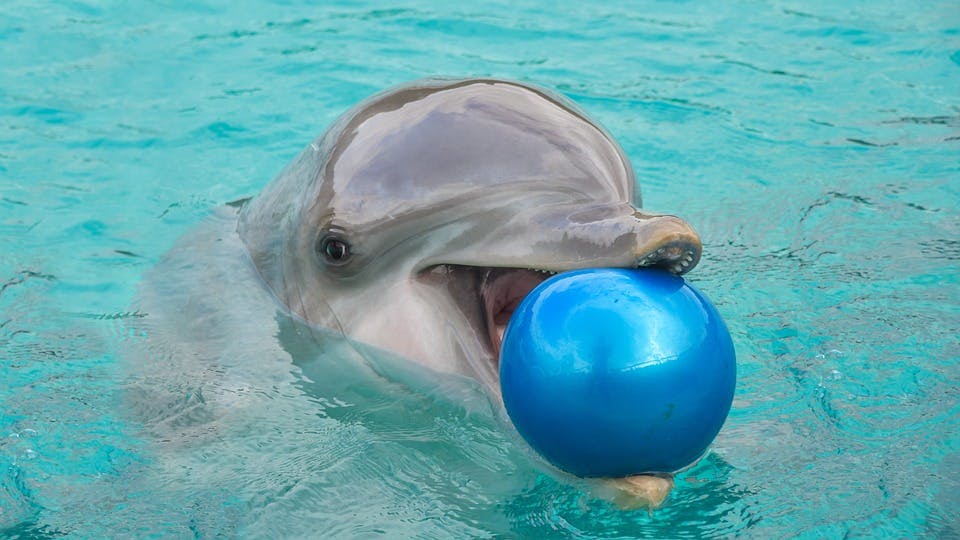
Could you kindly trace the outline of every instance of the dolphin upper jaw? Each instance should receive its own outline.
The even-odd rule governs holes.
[[[530,291],[552,275],[560,272],[593,267],[614,267],[625,268],[660,267],[678,275],[690,271],[700,260],[702,245],[698,233],[687,223],[678,217],[648,213],[623,204],[618,212],[593,217],[591,222],[581,207],[577,213],[548,210],[522,215],[518,225],[509,222],[490,230],[484,238],[460,229],[468,249],[457,249],[458,237],[434,233],[445,240],[434,255],[413,263],[411,282],[445,296],[446,300],[472,329],[469,348],[474,356],[483,356],[485,365],[470,364],[474,372],[497,370],[503,334],[513,312]],[[497,391],[495,375],[492,388]],[[523,235],[513,228],[522,227]]]
[[[416,269],[420,271],[442,264],[484,267],[523,268],[556,272],[593,267],[617,267],[630,268],[654,266],[665,268],[676,274],[683,274],[693,269],[700,260],[702,245],[699,235],[690,224],[678,217],[639,210],[628,202],[608,202],[588,204],[561,202],[531,208],[515,203],[508,206],[496,207],[484,206],[468,215],[459,216],[447,227],[435,227],[430,230],[434,247],[416,262]]]

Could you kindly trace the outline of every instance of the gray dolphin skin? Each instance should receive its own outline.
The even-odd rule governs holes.
[[[500,80],[424,80],[376,95],[341,116],[325,134],[308,146],[254,199],[226,205],[181,239],[145,277],[139,288],[134,329],[140,348],[130,362],[129,412],[169,450],[170,471],[209,467],[209,450],[202,448],[194,461],[173,447],[206,440],[218,445],[237,437],[236,445],[218,446],[224,458],[245,452],[244,437],[279,418],[315,423],[316,410],[296,396],[319,384],[314,400],[355,394],[369,372],[388,379],[432,382],[437,374],[461,375],[479,381],[499,405],[498,358],[503,331],[514,308],[530,290],[553,273],[577,268],[659,266],[679,274],[691,270],[700,259],[701,243],[693,229],[680,218],[640,211],[640,195],[628,159],[608,134],[566,99],[533,86]],[[639,476],[605,482],[622,505],[659,505],[673,485],[669,477]]]
[[[343,333],[352,340],[383,349],[437,371],[465,374],[477,378],[496,395],[500,340],[511,313],[523,296],[552,273],[579,268],[659,266],[681,275],[698,263],[702,245],[695,231],[678,217],[643,212],[633,169],[615,140],[567,99],[540,88],[503,80],[424,80],[376,95],[341,116],[328,131],[300,153],[239,215],[238,233],[259,275],[277,300],[293,314],[311,325]]]

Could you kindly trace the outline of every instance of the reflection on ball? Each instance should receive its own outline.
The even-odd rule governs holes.
[[[502,395],[508,414],[521,435],[540,454],[560,468],[577,475],[615,477],[654,472],[674,472],[696,462],[719,431],[729,411],[735,387],[735,352],[726,326],[709,300],[679,277],[661,270],[589,269],[560,274],[537,286],[512,315],[502,344],[500,374]]]

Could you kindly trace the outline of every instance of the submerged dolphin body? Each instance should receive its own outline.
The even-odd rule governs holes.
[[[209,436],[228,442],[227,432],[243,439],[274,417],[309,426],[319,414],[297,396],[314,383],[322,386],[316,399],[351,395],[371,366],[369,351],[383,351],[391,366],[420,365],[436,372],[465,375],[478,380],[497,398],[499,343],[510,314],[525,294],[553,272],[588,267],[660,266],[681,274],[696,266],[702,249],[697,234],[680,218],[642,212],[635,178],[626,156],[609,135],[565,99],[538,88],[500,80],[426,80],[376,95],[345,114],[295,159],[255,199],[222,208],[183,239],[144,277],[137,304],[136,334],[143,341],[130,363],[130,411],[165,446],[186,447]],[[656,505],[670,489],[669,478],[637,477],[614,482],[614,499],[627,492]],[[209,449],[188,464],[171,465],[172,471],[211,466]],[[218,453],[223,458],[254,451],[238,444]]]
[[[693,229],[679,218],[642,212],[635,177],[626,156],[609,135],[566,99],[538,88],[500,80],[427,80],[375,95],[342,116],[325,134],[307,147],[264,191],[241,210],[238,232],[257,271],[279,302],[309,324],[340,331],[353,340],[384,349],[438,371],[471,374],[496,393],[499,343],[509,316],[523,296],[551,273],[586,267],[662,266],[678,274],[690,270],[699,260],[702,244]]]

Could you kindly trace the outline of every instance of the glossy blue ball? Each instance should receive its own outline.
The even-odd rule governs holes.
[[[727,329],[712,302],[679,277],[662,270],[590,269],[559,274],[539,285],[523,301],[511,317],[501,349],[500,380],[503,399],[510,418],[523,438],[553,465],[579,476],[619,477],[643,473],[674,472],[696,462],[716,436],[730,411],[735,385],[735,351]]]

